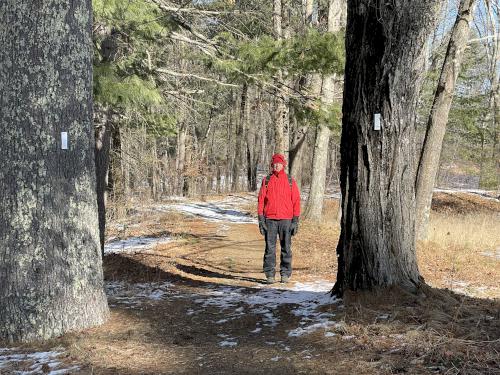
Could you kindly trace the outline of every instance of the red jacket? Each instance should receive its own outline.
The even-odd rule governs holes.
[[[266,178],[263,179],[258,198],[258,215],[263,215],[267,218],[274,219],[291,219],[295,216],[300,216],[300,193],[296,182],[292,177],[292,188],[290,186],[287,174],[283,170],[278,173],[272,173],[266,189]]]

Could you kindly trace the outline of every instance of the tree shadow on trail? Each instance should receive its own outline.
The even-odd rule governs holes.
[[[106,325],[84,332],[65,335],[61,340],[75,361],[82,364],[82,370],[99,374],[270,374],[339,374],[434,373],[495,374],[500,365],[498,354],[500,347],[499,302],[460,295],[447,290],[426,287],[421,296],[395,291],[368,293],[364,292],[346,295],[342,304],[318,305],[316,311],[335,321],[336,325],[321,327],[297,337],[288,335],[292,330],[307,327],[311,322],[301,325],[301,318],[293,313],[302,306],[290,302],[302,293],[305,299],[323,298],[324,292],[229,285],[233,280],[217,273],[208,275],[217,282],[189,277],[202,276],[196,266],[165,268],[159,256],[155,263],[151,254],[115,255],[105,256],[104,267],[110,297],[112,316]],[[261,303],[263,297],[275,308],[261,305],[252,310],[251,301]],[[112,295],[114,286],[130,290],[128,294]],[[215,303],[203,303],[211,298]]]
[[[242,281],[246,281],[264,284],[265,283],[264,279],[260,278],[261,279],[251,277],[237,276],[225,273],[222,273],[210,270],[200,267],[189,265],[177,264],[176,268],[186,273],[194,275],[212,278],[223,279],[235,280]]]

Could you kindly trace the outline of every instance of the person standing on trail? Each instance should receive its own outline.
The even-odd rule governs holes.
[[[287,175],[284,170],[287,164],[284,156],[280,154],[276,154],[272,156],[271,165],[272,173],[263,179],[258,198],[258,210],[259,228],[260,232],[265,238],[265,251],[263,263],[263,270],[266,276],[267,284],[275,283],[276,250],[276,243],[277,237],[279,237],[281,249],[280,265],[281,283],[287,283],[292,273],[292,262],[291,237],[297,234],[300,214],[300,193],[296,182],[292,177]]]

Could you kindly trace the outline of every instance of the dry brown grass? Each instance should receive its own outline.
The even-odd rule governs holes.
[[[462,289],[480,296],[500,298],[500,273],[499,260],[481,253],[495,253],[500,247],[500,202],[475,195],[465,194],[455,195],[440,193],[434,198],[428,240],[418,242],[417,253],[420,270],[427,282],[434,286],[450,288],[462,285]],[[324,221],[317,225],[306,220],[301,223],[299,235],[294,239],[295,263],[302,271],[317,274],[334,276],[336,271],[336,258],[335,251],[340,231],[337,220],[338,200],[326,200],[324,210]]]
[[[336,254],[336,246],[340,233],[340,227],[336,220],[338,207],[338,200],[327,200],[324,205],[323,216],[324,220],[320,223],[314,223],[304,219],[300,224],[298,235],[293,239],[294,262],[294,268],[303,273],[308,273],[314,275],[320,275],[325,278],[330,278],[336,274],[337,261]]]
[[[498,231],[500,224],[499,215],[495,213],[475,213],[462,215],[458,214],[435,213],[431,216],[429,237],[427,241],[419,241],[417,253],[422,274],[426,280],[434,285],[444,287],[452,287],[454,282],[461,282],[470,283],[469,287],[477,287],[484,286],[494,288],[489,296],[500,297],[498,286],[500,278],[500,269],[498,265],[499,260],[492,256],[487,256],[483,253],[495,253],[500,247],[500,237]]]

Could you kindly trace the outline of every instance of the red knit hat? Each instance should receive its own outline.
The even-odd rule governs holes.
[[[288,164],[287,163],[285,159],[284,155],[280,154],[274,154],[271,159],[271,166],[274,164],[281,163],[284,167]]]

